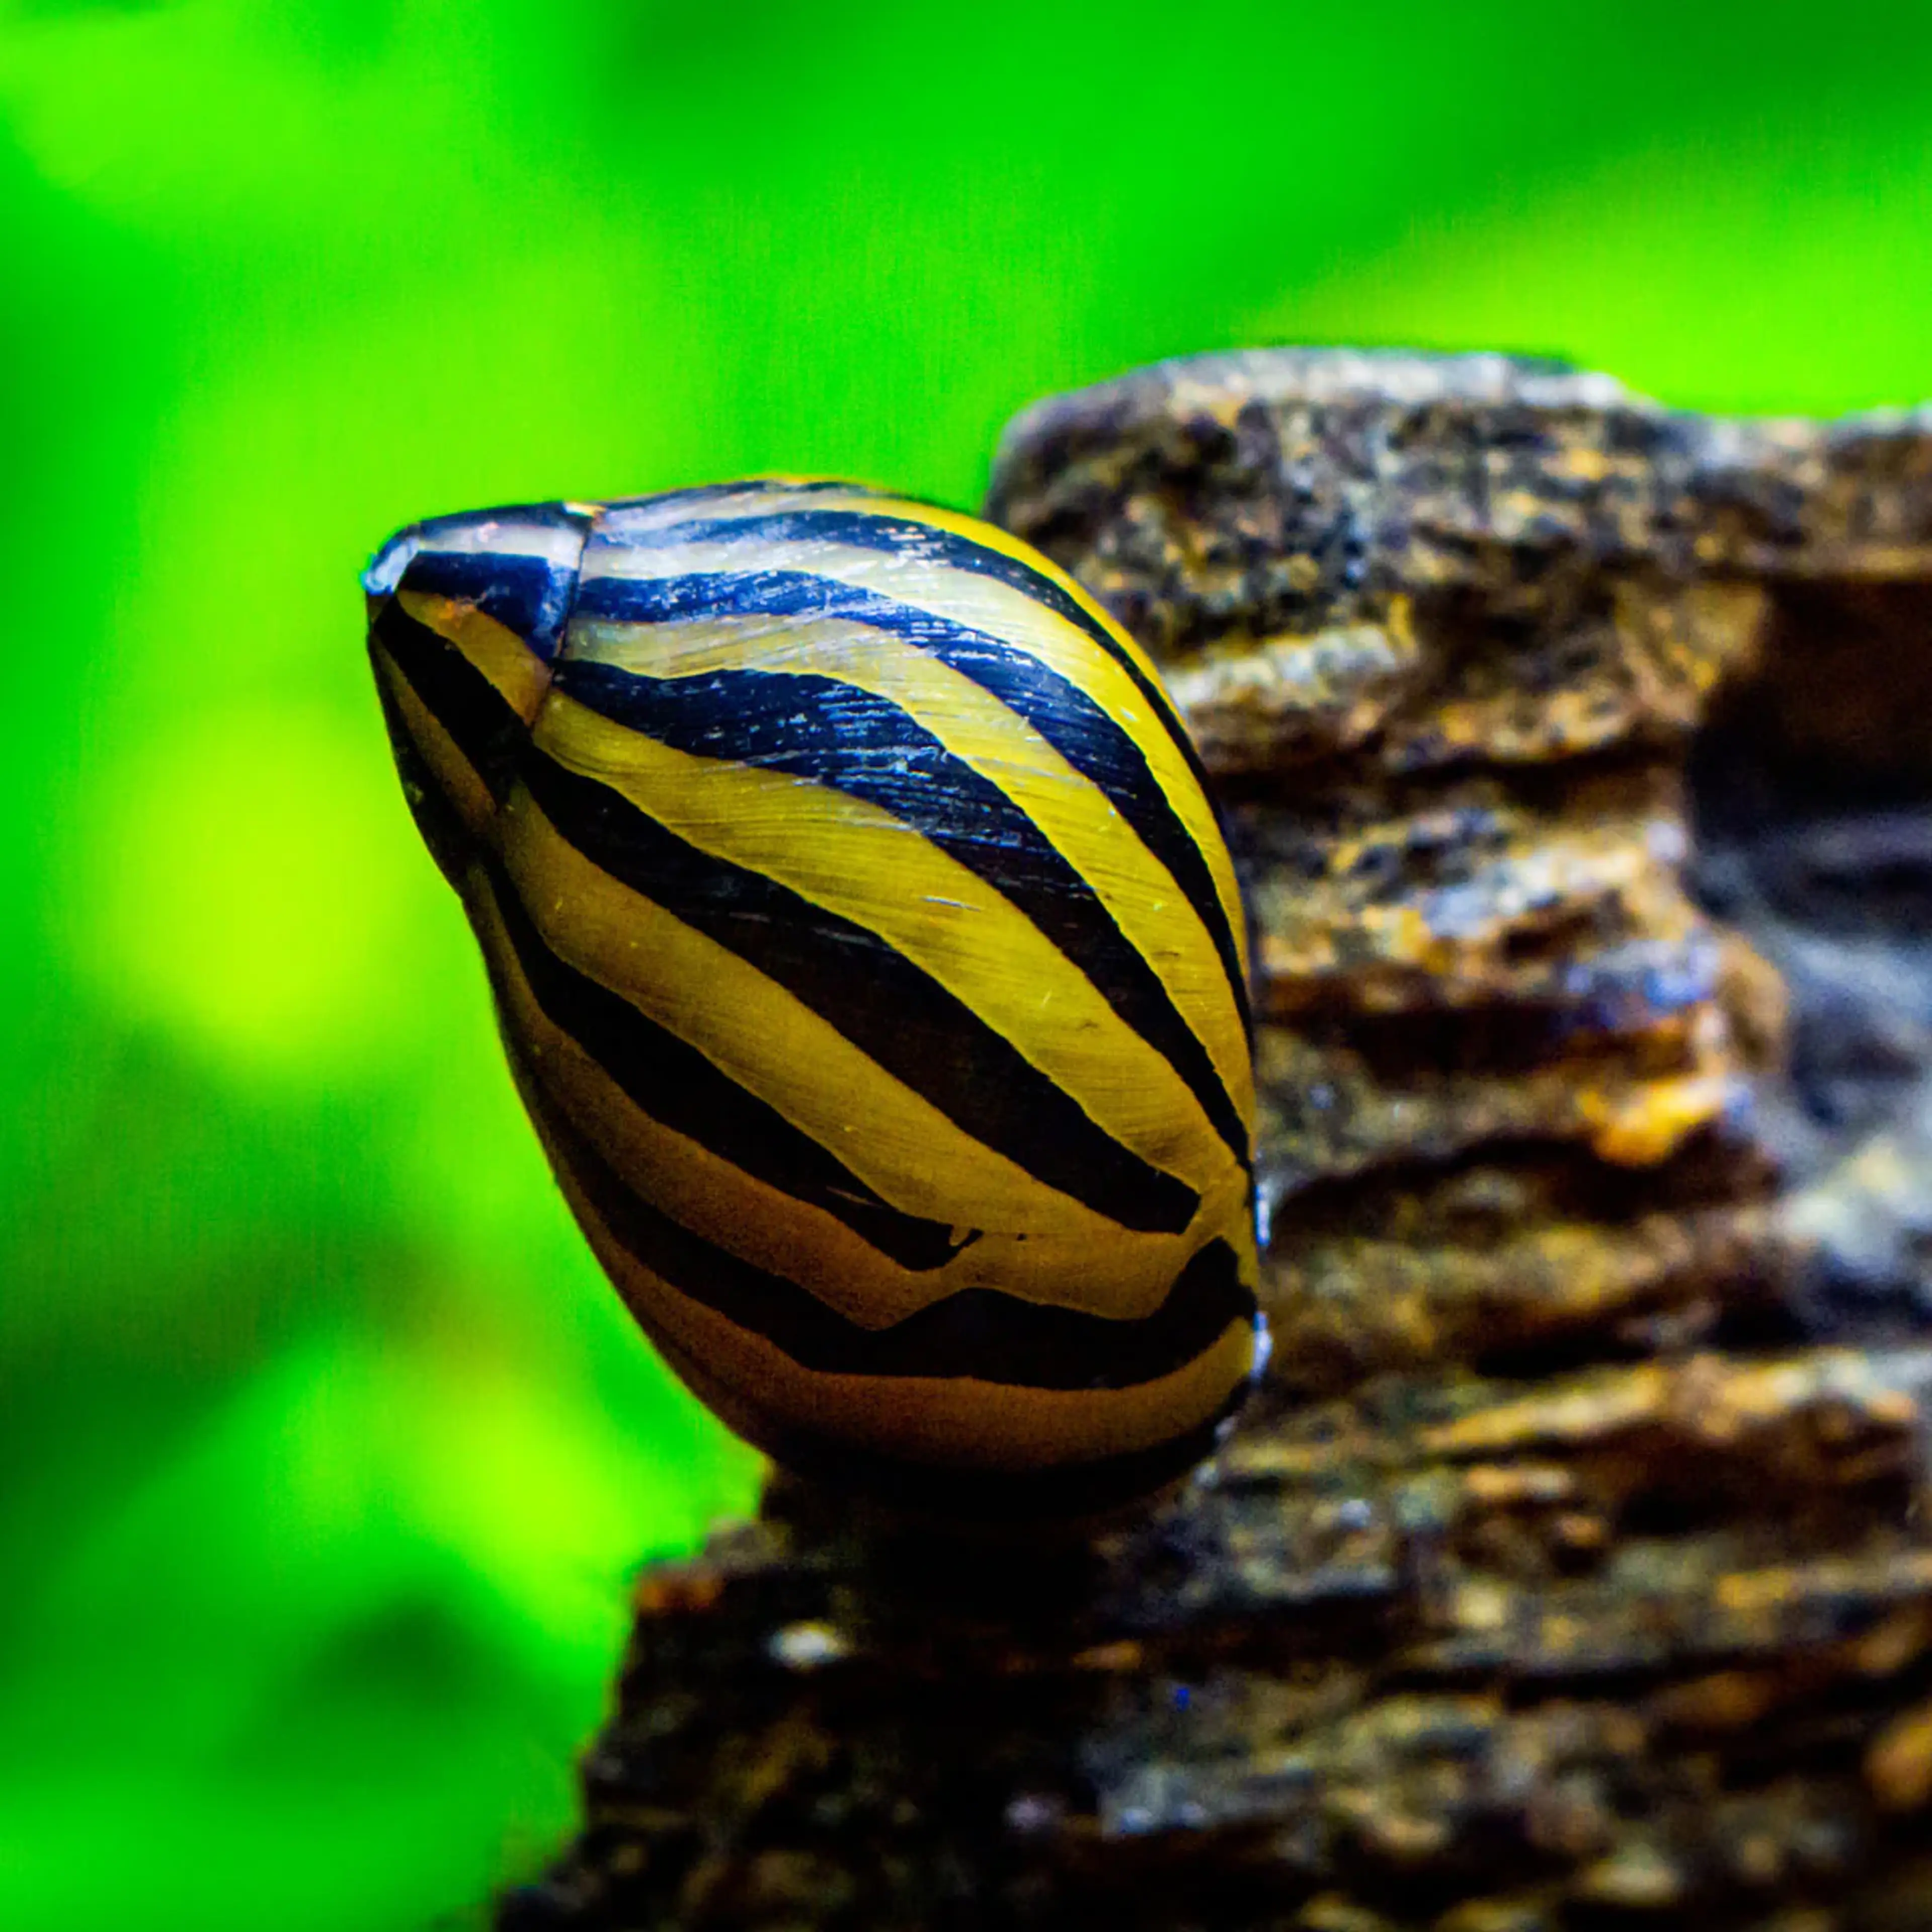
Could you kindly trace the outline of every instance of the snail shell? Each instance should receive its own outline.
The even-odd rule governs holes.
[[[1023,544],[972,518],[840,482],[765,481],[599,505],[553,504],[435,520],[400,532],[366,573],[371,656],[404,785],[426,842],[461,896],[485,956],[512,1071],[573,1211],[617,1290],[677,1373],[729,1424],[784,1462],[926,1510],[988,1516],[1078,1513],[1154,1489],[1205,1454],[1256,1371],[1258,1352],[1246,955],[1238,890],[1197,763],[1148,659],[1070,578]]]

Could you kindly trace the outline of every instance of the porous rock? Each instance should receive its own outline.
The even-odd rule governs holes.
[[[1255,923],[1270,1383],[1216,1461],[1157,1505],[1099,1530],[1007,1541],[868,1519],[790,1480],[692,1562],[646,1574],[613,1720],[585,1762],[585,1833],[549,1877],[503,1901],[505,1927],[971,1928],[1100,1924],[1216,1932],[1510,1932],[1679,1922],[1817,1932],[1932,1926],[1932,416],[1746,425],[1673,414],[1601,377],[1503,358],[1280,350],[1169,364],[1029,411],[1002,444],[992,512],[1075,572],[1156,651],[1220,790]]]

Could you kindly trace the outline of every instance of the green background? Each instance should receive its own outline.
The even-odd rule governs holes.
[[[388,1928],[470,1921],[490,1886],[531,1872],[568,1826],[572,1752],[597,1720],[633,1565],[752,1499],[754,1468],[670,1383],[602,1288],[552,1191],[499,1062],[470,942],[398,797],[361,650],[356,570],[396,524],[500,500],[624,494],[766,469],[850,472],[970,505],[1001,422],[1030,398],[1172,352],[1272,340],[1360,340],[1564,352],[1683,405],[1830,412],[1932,393],[1932,13],[1899,5],[1199,4],[1159,10],[553,0],[196,0],[148,5],[0,0],[0,487],[9,570],[0,762],[0,1923],[12,1929]]]

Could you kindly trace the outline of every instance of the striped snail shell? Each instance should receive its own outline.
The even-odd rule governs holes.
[[[604,504],[558,503],[439,519],[400,532],[366,573],[372,658],[398,764],[423,836],[461,896],[486,959],[512,1068],[568,1202],[617,1290],[676,1372],[724,1420],[784,1462],[927,1511],[976,1515],[1078,1514],[1154,1489],[1204,1454],[1256,1370],[1258,1352],[1244,932],[1236,882],[1196,761],[1148,659],[1072,580],[1016,539],[968,517],[841,482],[760,481]]]

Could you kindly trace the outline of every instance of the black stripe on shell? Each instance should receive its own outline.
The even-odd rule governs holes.
[[[608,786],[572,771],[532,746],[523,773],[532,797],[558,832],[596,866],[742,958],[820,1016],[878,1065],[987,1147],[1120,1226],[1138,1232],[1178,1233],[1190,1223],[1200,1198],[1185,1182],[1154,1167],[1114,1139],[1068,1094],[945,987],[876,934],[758,872],[701,850]]]
[[[528,726],[486,676],[452,641],[416,619],[392,598],[376,616],[372,634],[428,710],[446,730],[496,802],[500,805],[514,782],[518,755],[528,736]]]
[[[614,1240],[645,1268],[686,1297],[772,1344],[802,1368],[823,1375],[976,1380],[1016,1388],[1080,1391],[1135,1388],[1174,1373],[1213,1346],[1232,1323],[1255,1319],[1256,1300],[1240,1280],[1238,1256],[1226,1241],[1213,1240],[1187,1262],[1157,1310],[1140,1318],[1115,1319],[1025,1300],[986,1288],[962,1288],[881,1330],[860,1328],[794,1282],[759,1268],[689,1231],[631,1191],[601,1156],[541,1098],[545,1130],[585,1200]]]
[[[556,568],[544,557],[524,554],[441,550],[424,548],[412,558],[398,588],[471,604],[515,634],[535,655],[548,662],[555,656],[577,581],[577,570]]]
[[[1205,769],[1166,692],[1097,617],[1055,580],[1026,562],[956,531],[880,511],[787,509],[736,517],[692,519],[640,534],[629,541],[640,547],[658,548],[711,542],[763,544],[818,541],[898,555],[1000,581],[1082,631],[1123,668],[1166,729],[1204,793],[1210,793]]]
[[[658,680],[602,662],[571,660],[559,668],[557,687],[601,715],[686,754],[789,773],[867,801],[890,813],[1001,892],[1085,976],[1122,1021],[1172,1065],[1238,1162],[1250,1162],[1247,1131],[1206,1049],[1175,1006],[1166,984],[1121,930],[1092,887],[1021,807],[892,700],[826,676],[731,670],[674,680]]]
[[[476,851],[476,840],[422,754],[396,700],[388,673],[379,664],[375,680],[378,698],[403,793],[419,833],[443,878],[458,890]]]
[[[491,896],[515,958],[539,1007],[652,1120],[695,1142],[759,1181],[836,1217],[856,1234],[904,1268],[921,1272],[941,1267],[976,1236],[958,1241],[947,1226],[895,1210],[827,1150],[686,1042],[618,995],[565,962],[544,942],[506,871],[494,861],[487,867]]]
[[[665,578],[590,578],[581,585],[574,616],[580,620],[647,624],[745,615],[848,620],[904,639],[970,678],[1023,718],[1102,791],[1173,878],[1215,945],[1245,1027],[1249,1019],[1247,994],[1234,938],[1204,856],[1156,782],[1140,746],[1098,703],[1034,654],[986,632],[833,578],[788,570],[698,573]]]

